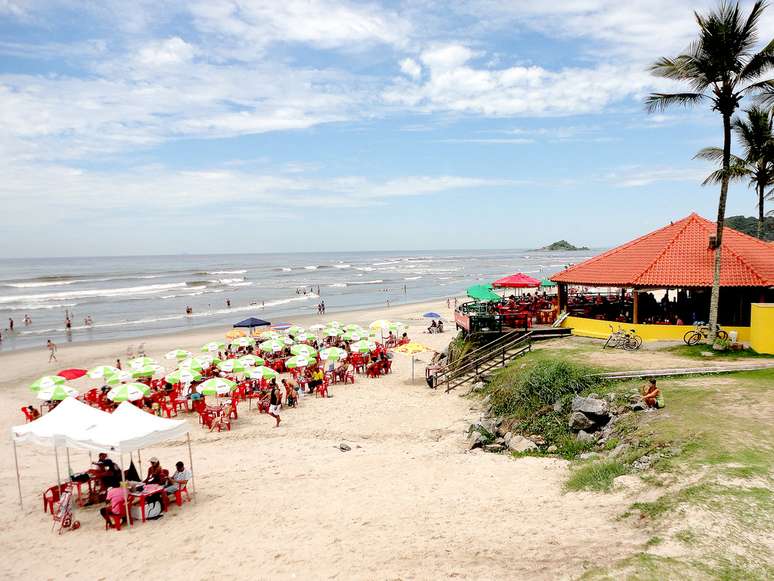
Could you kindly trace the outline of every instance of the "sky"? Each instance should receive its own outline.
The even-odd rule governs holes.
[[[700,186],[711,167],[692,158],[701,147],[722,145],[721,119],[706,108],[647,114],[642,102],[650,91],[678,88],[649,74],[647,66],[659,57],[679,54],[697,33],[692,10],[707,10],[712,2],[669,0],[513,0],[343,2],[324,0],[133,0],[0,0],[0,200],[3,210],[0,257],[363,250],[531,248],[560,239],[597,248],[618,244],[694,212],[715,219],[718,188]],[[730,190],[727,215],[755,213],[755,195],[742,184]],[[773,6],[765,14],[760,31],[774,31]]]

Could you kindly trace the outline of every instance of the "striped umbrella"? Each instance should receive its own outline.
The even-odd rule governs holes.
[[[360,325],[354,324],[348,324],[343,327],[345,331],[354,331],[358,332],[362,331],[362,327]]]
[[[305,331],[306,330],[302,327],[297,325],[293,325],[286,330],[286,333],[289,335],[294,336]]]
[[[210,353],[206,353],[193,357],[192,359],[198,362],[204,368],[208,368],[217,363],[220,362],[220,359]]]
[[[131,375],[135,378],[144,377],[151,377],[155,375],[160,375],[165,372],[165,368],[159,365],[149,365],[147,366],[130,370]]]
[[[255,355],[249,354],[239,357],[238,359],[243,365],[252,367],[253,366],[264,365],[265,361],[264,359]]]
[[[201,375],[193,370],[184,368],[182,369],[178,369],[166,376],[165,378],[167,382],[174,385],[180,383],[189,384],[195,381],[201,380]]]
[[[131,401],[135,401],[141,399],[150,393],[150,388],[142,383],[128,383],[114,387],[108,392],[106,397],[112,401],[116,402]]]
[[[111,376],[106,379],[105,382],[108,385],[115,386],[123,383],[132,381],[134,378],[132,372],[129,370],[123,370],[116,374]]]
[[[227,379],[221,378],[210,378],[196,387],[196,390],[203,395],[225,395],[236,389],[236,383]]]
[[[346,359],[348,354],[345,350],[337,347],[330,347],[320,351],[319,354],[320,358],[325,361],[340,361]]]
[[[369,353],[375,349],[376,345],[375,343],[363,340],[359,340],[350,344],[350,349],[352,352],[363,353],[361,354]]]
[[[45,401],[60,401],[65,399],[68,397],[75,397],[78,395],[78,391],[71,387],[66,385],[61,384],[48,387],[49,388],[41,388],[37,393],[37,399]]]
[[[284,342],[274,339],[262,342],[259,346],[259,349],[264,352],[275,353],[282,351],[286,346]]]
[[[227,359],[217,364],[217,366],[219,369],[228,373],[244,373],[249,366],[246,366],[244,363],[237,359]]]
[[[314,359],[308,358],[301,355],[297,355],[286,359],[285,364],[286,368],[291,369],[302,367],[305,367],[314,363]]]
[[[131,359],[127,362],[130,369],[136,369],[147,366],[151,365],[155,365],[157,362],[152,358],[143,356]]]
[[[368,333],[363,333],[352,331],[346,331],[341,337],[346,341],[358,341],[363,340],[368,338]]]
[[[45,376],[41,377],[35,381],[30,385],[30,389],[34,392],[36,392],[42,389],[46,389],[51,388],[58,385],[64,385],[66,381],[63,377],[56,375],[52,376]]]
[[[116,367],[104,365],[105,366],[98,366],[90,369],[87,375],[91,378],[96,379],[105,379],[113,375],[118,374],[121,370],[117,369]]]
[[[178,367],[181,369],[189,369],[197,372],[201,372],[205,367],[197,358],[189,357],[179,362]]]
[[[221,351],[225,349],[225,343],[220,341],[211,341],[202,345],[201,350],[202,352],[215,353]]]
[[[303,332],[298,334],[294,337],[297,343],[298,342],[303,342],[312,341],[316,340],[316,336],[314,334],[306,332]]]
[[[176,360],[174,359],[180,360],[192,357],[192,353],[188,351],[180,349],[176,349],[166,353],[164,357],[170,360]]]
[[[314,324],[309,327],[309,331],[316,332],[324,330],[326,327],[326,325],[318,323]]]
[[[302,344],[297,344],[292,346],[291,346],[290,350],[293,355],[297,355],[302,356],[308,358],[314,358],[317,354],[317,350],[312,347],[308,345]]]
[[[253,338],[249,337],[239,337],[231,341],[231,346],[240,347],[246,347],[253,346],[257,343]]]
[[[258,337],[265,341],[267,340],[278,339],[282,336],[280,332],[270,330],[269,331],[265,331],[260,333]]]
[[[387,330],[392,323],[388,320],[384,319],[380,319],[372,322],[369,326],[372,329],[378,329]]]
[[[329,327],[334,327],[338,328],[342,327],[342,323],[338,321],[334,320],[335,321],[330,321],[328,324]]]
[[[259,366],[254,368],[249,369],[246,373],[246,377],[253,379],[264,379],[268,380],[273,379],[278,377],[278,372],[268,367],[263,366]]]
[[[341,335],[345,332],[340,329],[335,327],[330,327],[326,329],[325,328],[324,334],[328,337],[336,337]]]

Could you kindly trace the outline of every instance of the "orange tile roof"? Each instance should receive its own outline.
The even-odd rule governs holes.
[[[569,268],[553,276],[551,281],[596,286],[652,287],[708,287],[713,283],[714,253],[709,247],[709,236],[715,234],[716,224],[694,213],[687,217]],[[740,286],[763,287],[774,286],[774,245],[762,241],[726,227],[723,232],[721,286]]]

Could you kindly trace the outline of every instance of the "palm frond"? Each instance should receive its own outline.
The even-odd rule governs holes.
[[[738,81],[747,81],[755,79],[766,73],[769,70],[774,67],[774,39],[769,44],[756,54],[744,65],[738,77]]]
[[[723,149],[718,147],[706,147],[697,152],[693,159],[702,159],[710,161],[722,161],[723,157]]]
[[[717,184],[720,184],[724,175],[728,176],[729,181],[739,181],[750,176],[749,171],[744,165],[732,165],[726,172],[722,168],[714,171],[702,182],[702,186]]]
[[[647,112],[664,111],[669,107],[675,105],[687,107],[692,106],[709,97],[700,93],[676,93],[672,94],[666,93],[652,93],[646,99],[645,103]]]

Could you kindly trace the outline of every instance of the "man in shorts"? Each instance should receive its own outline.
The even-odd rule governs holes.
[[[281,421],[280,414],[280,409],[282,398],[282,394],[275,382],[274,381],[270,394],[270,398],[269,415],[276,419],[276,423],[275,428],[279,426]]]

